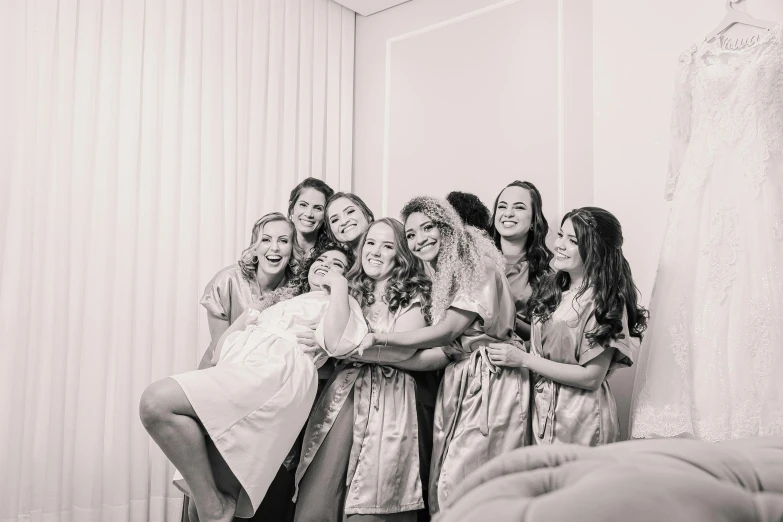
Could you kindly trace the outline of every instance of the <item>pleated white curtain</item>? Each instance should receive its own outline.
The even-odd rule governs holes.
[[[182,495],[170,485],[172,468],[138,421],[138,398],[147,384],[164,376],[192,369],[209,342],[205,316],[198,303],[202,289],[217,270],[234,262],[249,242],[252,223],[265,212],[284,209],[289,190],[306,175],[324,179],[336,189],[350,190],[352,132],[354,13],[329,0],[13,0],[0,2],[0,367],[0,521],[159,522],[179,519]]]

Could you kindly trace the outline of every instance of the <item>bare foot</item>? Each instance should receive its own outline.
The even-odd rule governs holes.
[[[226,495],[220,494],[219,500],[220,502],[220,506],[210,506],[209,513],[200,513],[201,522],[232,522],[236,509],[236,500]]]
[[[230,522],[233,520],[236,509],[236,500],[228,496],[224,496],[222,500],[224,508],[223,512],[220,517],[215,519],[214,522]]]
[[[187,509],[187,513],[189,522],[199,522],[199,518],[195,502],[190,498]]]

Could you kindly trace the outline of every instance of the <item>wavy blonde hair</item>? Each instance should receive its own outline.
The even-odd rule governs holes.
[[[485,259],[488,259],[502,271],[505,262],[503,257],[486,233],[472,226],[465,226],[454,208],[445,200],[421,195],[407,202],[400,213],[404,223],[412,213],[424,213],[440,231],[441,241],[432,278],[431,310],[429,314],[434,325],[441,320],[457,293],[471,294],[486,278]]]
[[[288,223],[290,230],[290,238],[292,242],[295,235],[295,228],[292,222],[282,214],[278,212],[274,212],[263,215],[255,224],[252,229],[250,246],[242,252],[238,264],[244,279],[249,282],[254,282],[259,263],[256,252],[262,239],[262,231],[264,226],[269,223],[277,221],[282,221]],[[285,269],[283,284],[293,276],[292,262],[294,261],[294,254],[293,249],[288,263]]]

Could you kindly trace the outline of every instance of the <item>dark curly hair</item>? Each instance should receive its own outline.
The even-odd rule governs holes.
[[[631,269],[622,252],[623,239],[621,225],[614,215],[603,209],[595,207],[584,207],[569,212],[562,218],[561,225],[570,218],[576,234],[579,253],[583,260],[585,273],[583,285],[574,299],[581,297],[588,289],[592,289],[595,305],[595,316],[598,326],[585,335],[590,343],[605,346],[609,341],[622,337],[623,325],[623,312],[626,311],[630,335],[641,340],[643,332],[646,328],[649,312],[638,304],[639,292],[633,281]],[[535,291],[530,303],[533,317],[542,322],[549,320],[562,299],[562,294],[570,285],[570,275],[564,271],[559,271],[543,278]]]
[[[320,256],[329,251],[338,251],[344,254],[347,259],[347,267],[351,267],[355,262],[356,258],[352,251],[348,246],[333,242],[328,241],[320,245],[317,245],[301,265],[295,276],[288,282],[287,289],[293,297],[311,291],[310,285],[308,279],[309,272],[312,265]]]
[[[364,271],[362,263],[362,253],[367,236],[372,228],[381,223],[388,225],[393,230],[395,245],[394,267],[391,272],[383,298],[390,312],[394,313],[401,308],[407,307],[416,296],[420,299],[423,314],[428,325],[431,319],[429,315],[432,283],[427,276],[423,262],[414,255],[408,247],[402,223],[393,218],[382,218],[372,223],[361,237],[360,246],[360,253],[347,275],[351,289],[351,293],[363,307],[374,304],[375,300],[373,293],[375,289],[376,281],[367,275]]]
[[[491,215],[489,210],[479,197],[471,193],[456,191],[452,191],[445,198],[455,209],[465,225],[473,226],[488,233],[490,232],[490,219]]]
[[[529,266],[528,276],[531,286],[535,286],[542,276],[552,273],[551,262],[554,256],[553,252],[546,246],[546,238],[549,232],[549,225],[543,213],[543,204],[541,195],[535,185],[527,181],[520,181],[516,180],[505,187],[497,196],[493,206],[490,228],[490,234],[497,248],[501,249],[501,237],[495,225],[498,203],[503,192],[509,187],[516,186],[527,190],[531,196],[532,210],[531,230],[527,235],[525,247],[526,258]]]

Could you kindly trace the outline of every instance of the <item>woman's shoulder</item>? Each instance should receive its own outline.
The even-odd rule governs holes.
[[[482,265],[484,272],[485,283],[493,281],[498,278],[504,278],[505,274],[504,269],[505,265],[498,264],[497,260],[485,254],[482,258]]]
[[[563,292],[559,307],[561,309],[566,309],[571,312],[586,320],[594,314],[595,306],[595,296],[592,288],[588,288],[581,293],[577,290]]]
[[[222,269],[218,271],[212,279],[212,283],[223,283],[233,281],[237,283],[241,283],[245,280],[243,278],[243,274],[238,264],[233,264]]]
[[[422,305],[422,300],[419,294],[416,294],[407,302],[405,306],[400,306],[397,312],[397,315],[400,316],[409,312],[415,309],[420,309]]]

